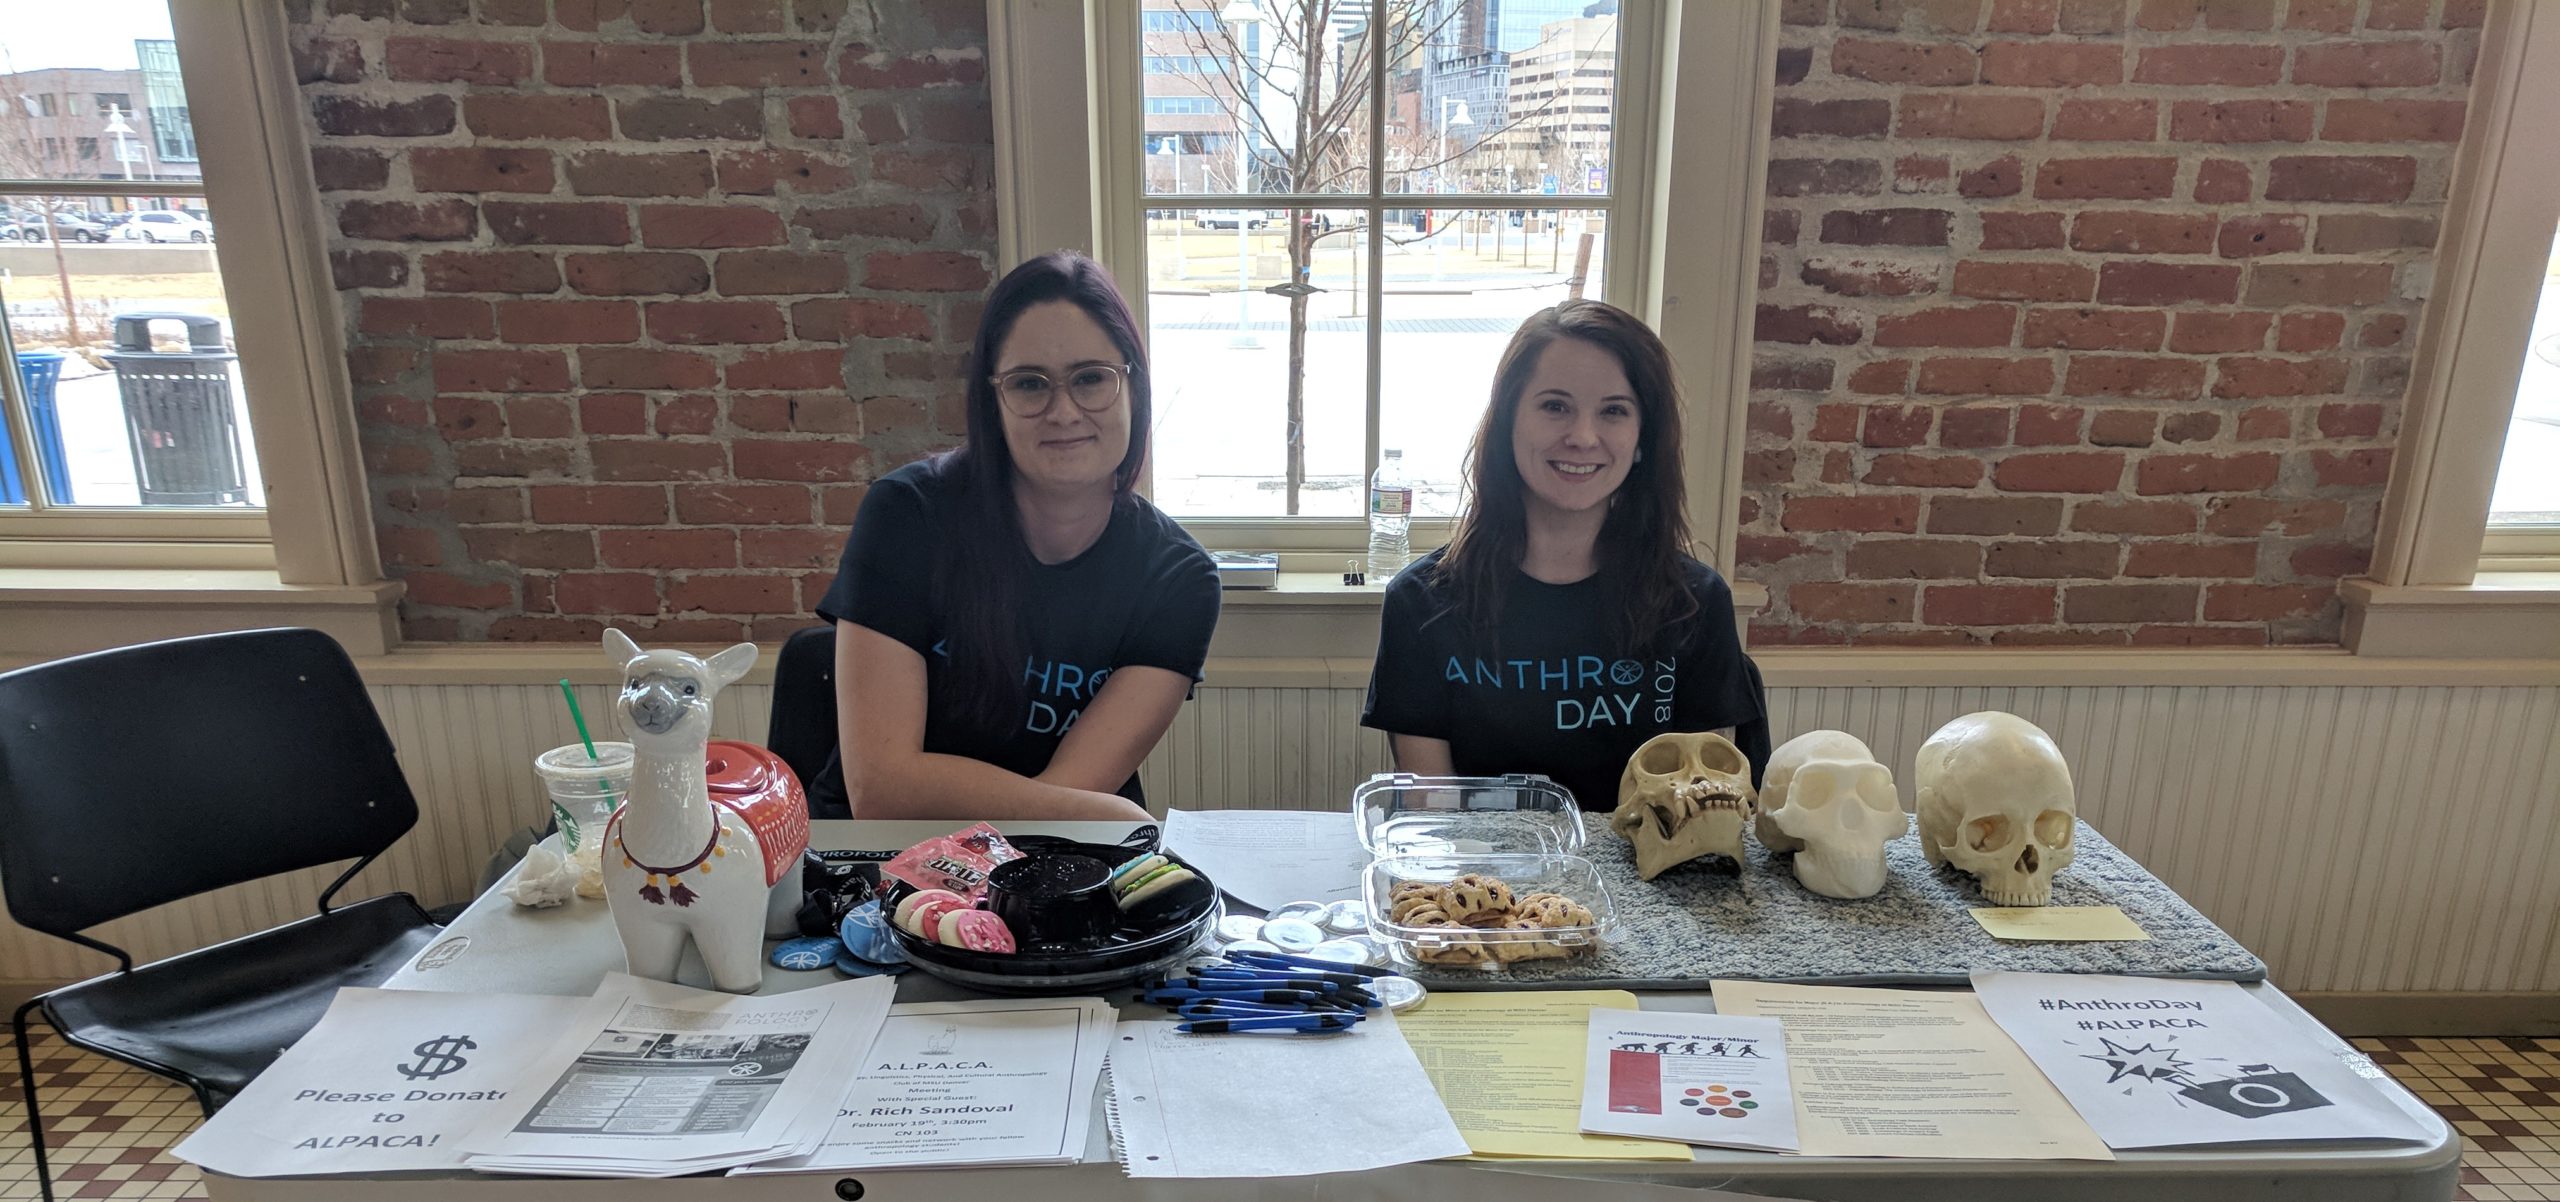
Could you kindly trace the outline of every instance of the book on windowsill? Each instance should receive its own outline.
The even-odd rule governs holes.
[[[1217,551],[1211,553],[1223,589],[1266,589],[1275,587],[1278,573],[1278,556],[1273,553],[1252,553]]]

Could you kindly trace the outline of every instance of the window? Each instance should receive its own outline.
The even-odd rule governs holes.
[[[2544,303],[2560,216],[2560,160],[2544,152],[2542,130],[2560,106],[2560,7],[2494,6],[2485,27],[2460,158],[2456,161],[2428,306],[2416,345],[2409,393],[2368,579],[2345,582],[2349,639],[2361,656],[2560,657],[2560,522],[2548,484],[2552,459],[2554,305]]]
[[[2534,317],[2520,369],[2489,509],[2488,534],[2518,541],[2535,535],[2560,537],[2560,474],[2550,469],[2560,462],[2560,245],[2556,245],[2542,272]]]
[[[121,154],[118,171],[150,190],[66,190],[61,180],[98,178],[103,139],[95,135],[72,138],[70,163],[24,154],[24,132],[0,128],[0,203],[17,212],[12,241],[52,244],[0,280],[0,342],[17,364],[0,393],[9,415],[11,471],[0,483],[0,507],[33,520],[85,511],[188,509],[254,511],[265,503],[246,396],[234,351],[233,321],[211,225],[165,210],[205,196],[200,179],[160,181]],[[170,31],[165,0],[121,0],[113,6],[135,23],[104,21],[21,47],[0,28],[0,59],[26,70],[133,70],[138,63],[131,29]],[[147,266],[98,245],[110,242],[173,245]],[[118,148],[130,152],[133,130],[116,126]],[[104,111],[121,93],[93,96]]]
[[[149,124],[160,160],[191,163],[198,158],[188,99],[179,68],[179,56],[174,40],[136,39],[133,43],[135,55],[143,75],[149,103]]]
[[[1619,200],[1609,189],[1617,126],[1619,14],[1581,15],[1588,4],[1481,6],[1483,29],[1468,27],[1470,7],[1422,0],[1264,0],[1220,7],[1205,0],[1149,0],[1137,36],[1147,60],[1143,112],[1117,135],[1145,148],[1135,165],[1149,211],[1141,250],[1158,411],[1150,496],[1180,519],[1359,518],[1366,480],[1384,449],[1401,450],[1423,519],[1455,516],[1465,450],[1488,397],[1494,364],[1520,318],[1573,295],[1638,301],[1607,269]],[[1197,139],[1198,121],[1159,129],[1155,117],[1210,115],[1214,140]]]
[[[57,116],[57,97],[49,92],[37,96],[35,100],[37,107],[37,115],[47,117]]]
[[[991,6],[988,62],[995,121],[999,253],[1007,264],[1058,246],[1085,248],[1111,267],[1150,326],[1158,361],[1258,353],[1272,366],[1244,382],[1261,415],[1232,421],[1233,437],[1204,460],[1198,435],[1160,427],[1150,495],[1172,510],[1177,486],[1256,506],[1240,516],[1183,515],[1186,527],[1210,547],[1342,554],[1363,545],[1357,489],[1317,489],[1324,473],[1355,485],[1387,437],[1413,462],[1437,431],[1412,429],[1435,408],[1481,415],[1486,386],[1390,374],[1378,346],[1428,356],[1432,338],[1500,340],[1535,303],[1520,293],[1580,274],[1585,291],[1627,305],[1661,332],[1683,380],[1691,527],[1702,559],[1729,564],[1734,544],[1779,0],[1669,6],[1654,0],[1572,4],[1565,21],[1615,8],[1610,86],[1577,121],[1607,126],[1606,139],[1577,145],[1559,128],[1556,155],[1531,159],[1492,137],[1511,124],[1510,51],[1464,34],[1464,22],[1494,5],[1448,0],[1145,0],[1136,5]],[[1159,423],[1222,421],[1215,395],[1172,396],[1159,366]],[[1230,57],[1223,74],[1144,75],[1133,44],[1150,56]],[[1211,115],[1146,114],[1148,97],[1217,99]],[[1353,369],[1291,354],[1292,331],[1303,328],[1306,352],[1347,346]],[[1418,306],[1473,292],[1481,311],[1430,319]],[[1414,527],[1417,547],[1446,536],[1446,520],[1426,518]],[[1237,10],[1259,16],[1242,31],[1197,20]],[[1193,451],[1187,482],[1165,456],[1189,438]],[[1292,390],[1304,405],[1298,438],[1286,426]],[[1146,12],[1195,13],[1151,32]],[[1297,97],[1311,99],[1311,137],[1300,137]],[[1547,40],[1550,18],[1524,34],[1523,50]],[[1245,137],[1217,148],[1191,139],[1237,131]],[[1517,112],[1545,113],[1545,97],[1521,97]],[[1240,332],[1262,343],[1259,351],[1224,346]],[[1287,512],[1290,480],[1299,482],[1297,515]],[[1588,233],[1588,271],[1575,270]]]
[[[130,93],[95,93],[96,111],[99,116],[110,117],[118,113],[129,115],[134,112]]]
[[[19,68],[99,64],[152,76],[154,47],[163,53],[153,108],[183,113],[196,104],[226,115],[216,128],[132,132],[132,179],[77,178],[29,159],[30,140],[14,106],[0,108],[0,222],[40,269],[0,271],[0,355],[0,458],[22,498],[0,506],[0,653],[67,653],[140,628],[171,634],[268,623],[326,628],[357,655],[385,650],[397,587],[382,582],[335,334],[337,318],[292,80],[283,6],[264,0],[92,0],[76,27],[53,21],[42,39],[0,25],[0,51]],[[214,179],[149,155],[142,138],[175,136],[223,166]],[[40,445],[32,374],[45,374],[63,453]],[[91,594],[114,604],[119,625],[101,625]],[[178,313],[130,325],[120,349],[114,318]],[[258,506],[268,488],[296,502],[267,512]],[[154,247],[128,229],[186,235]],[[183,56],[185,92],[168,94]],[[172,358],[118,361],[138,351]],[[129,392],[124,367],[142,368]],[[138,224],[144,211],[172,220]]]

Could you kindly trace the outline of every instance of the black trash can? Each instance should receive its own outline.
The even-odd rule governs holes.
[[[234,355],[225,350],[221,322],[215,318],[180,312],[121,313],[114,318],[114,351],[101,356],[116,371],[142,505],[203,506],[246,503],[247,497],[245,466],[232,390]],[[153,350],[150,330],[153,322],[179,322],[186,329],[189,350],[161,354]]]

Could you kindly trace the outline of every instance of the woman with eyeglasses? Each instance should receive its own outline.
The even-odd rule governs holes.
[[[1216,570],[1198,543],[1132,490],[1147,450],[1152,407],[1146,353],[1133,314],[1106,271],[1088,257],[1064,251],[1036,257],[1010,272],[990,292],[971,353],[965,445],[896,470],[872,483],[858,511],[835,580],[817,612],[836,624],[840,758],[811,783],[813,813],[872,818],[1145,819],[1136,772],[1198,680],[1220,604]]]
[[[1467,502],[1448,545],[1415,561],[1388,585],[1363,725],[1387,731],[1399,769],[1426,775],[1540,773],[1567,787],[1585,810],[1611,810],[1625,763],[1643,742],[1659,733],[1726,730],[1758,770],[1770,753],[1760,682],[1739,643],[1730,588],[1717,572],[1688,555],[1679,400],[1669,355],[1656,335],[1631,314],[1596,301],[1572,300],[1534,314],[1520,326],[1496,367],[1493,394],[1469,450]]]

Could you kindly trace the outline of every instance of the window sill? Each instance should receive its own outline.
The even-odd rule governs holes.
[[[396,581],[352,586],[287,585],[271,570],[200,570],[149,568],[0,568],[0,664],[15,665],[134,643],[210,632],[278,626],[306,626],[327,632],[355,656],[381,655],[398,641],[397,602],[404,590]]]
[[[2364,579],[2343,581],[2341,591],[2347,607],[2346,641],[2360,656],[2524,660],[2560,660],[2560,572],[2483,572],[2469,586],[2388,586]]]

